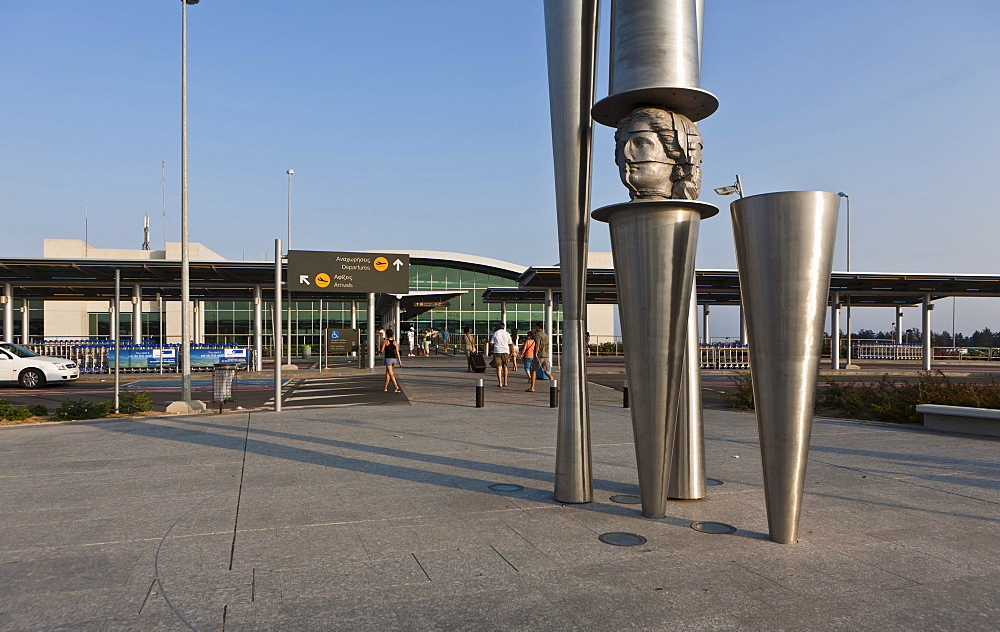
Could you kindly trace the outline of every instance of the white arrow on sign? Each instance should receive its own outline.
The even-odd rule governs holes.
[[[393,263],[392,265],[396,268],[397,272],[400,270],[403,263],[400,259],[397,258]]]
[[[299,280],[300,284],[310,285],[309,276],[307,275],[300,275]]]

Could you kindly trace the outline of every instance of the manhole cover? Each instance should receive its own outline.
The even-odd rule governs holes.
[[[523,486],[512,484],[493,484],[489,485],[489,489],[499,492],[515,492],[523,490]]]
[[[641,504],[641,499],[639,496],[631,495],[617,495],[609,497],[612,502],[623,504]]]
[[[646,538],[636,534],[621,532],[610,532],[599,535],[599,540],[604,543],[616,546],[635,546],[643,544],[647,542]]]
[[[714,534],[729,534],[734,533],[738,530],[731,525],[715,522],[695,522],[690,525],[692,529],[700,532]]]
[[[723,481],[719,479],[711,478],[707,478],[705,483],[709,486],[718,486],[723,484]]]

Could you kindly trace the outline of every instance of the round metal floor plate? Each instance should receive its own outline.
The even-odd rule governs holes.
[[[713,478],[707,478],[706,481],[706,485],[711,486],[718,486],[723,484],[723,481],[719,479]]]
[[[700,532],[712,534],[729,534],[734,533],[738,530],[731,525],[715,522],[695,522],[690,525],[692,529]]]
[[[639,496],[631,495],[617,495],[609,497],[609,500],[616,503],[623,504],[641,504],[641,499]]]
[[[499,492],[515,492],[523,490],[523,486],[512,484],[506,484],[498,483],[489,485],[489,489]]]
[[[635,546],[644,544],[648,541],[643,536],[636,534],[621,532],[610,532],[599,535],[599,540],[604,543],[616,546]]]

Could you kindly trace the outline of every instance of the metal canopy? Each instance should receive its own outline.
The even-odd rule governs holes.
[[[1000,297],[1000,275],[953,274],[834,272],[831,278],[830,292],[841,292],[841,301],[849,295],[853,306],[916,306],[929,293],[931,301],[954,296]],[[559,266],[530,267],[518,278],[519,288],[489,288],[484,295],[485,302],[542,302],[546,288],[558,292],[560,284]],[[697,270],[696,283],[699,303],[714,305],[740,305],[738,272],[734,270]],[[617,303],[614,270],[606,268],[592,268],[587,271],[588,303]],[[591,301],[591,294],[596,300]]]
[[[394,301],[398,301],[403,319],[409,319],[440,306],[444,306],[453,299],[467,293],[464,289],[454,291],[417,291],[404,294],[380,294],[376,304],[376,312],[383,313],[389,309]]]

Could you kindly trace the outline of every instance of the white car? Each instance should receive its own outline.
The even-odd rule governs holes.
[[[17,381],[21,387],[29,389],[39,388],[50,382],[72,381],[78,379],[80,375],[79,369],[74,361],[62,358],[46,356],[40,356],[25,348],[11,343],[0,343],[0,381]]]

